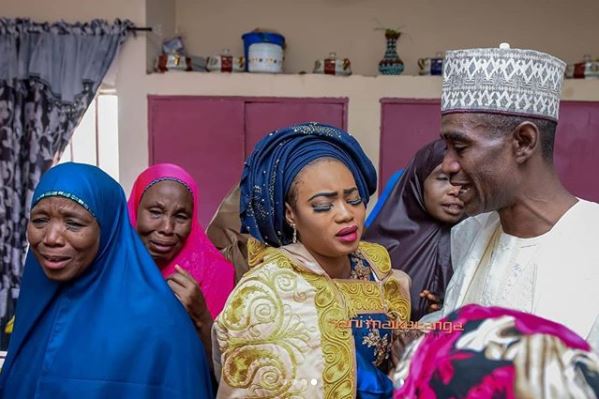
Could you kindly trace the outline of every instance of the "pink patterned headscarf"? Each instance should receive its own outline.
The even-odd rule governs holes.
[[[173,259],[161,272],[165,278],[175,271],[175,265],[178,265],[190,273],[198,283],[204,296],[209,311],[214,319],[221,312],[228,297],[234,286],[234,279],[235,273],[234,268],[220,253],[209,240],[200,224],[197,216],[199,207],[198,188],[192,176],[182,168],[174,164],[163,163],[150,166],[138,176],[134,184],[128,203],[130,219],[133,226],[137,227],[137,211],[144,193],[152,184],[162,180],[170,180],[177,181],[183,184],[191,191],[193,198],[193,211],[195,216],[192,220],[191,231],[179,253]]]
[[[419,398],[424,399],[450,398],[471,399],[496,398],[514,399],[519,398],[589,398],[599,397],[599,359],[591,350],[589,343],[563,325],[531,314],[505,308],[468,305],[453,312],[436,324],[439,329],[431,331],[411,344],[404,353],[394,373],[396,389],[393,399]]]

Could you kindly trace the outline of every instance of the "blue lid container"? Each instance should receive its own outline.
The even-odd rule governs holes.
[[[271,43],[276,44],[284,48],[285,46],[285,38],[280,34],[272,32],[249,32],[242,35],[242,37],[244,44],[244,54],[246,62],[245,69],[246,73],[249,69],[248,68],[249,64],[248,59],[249,48],[252,44],[259,43]]]

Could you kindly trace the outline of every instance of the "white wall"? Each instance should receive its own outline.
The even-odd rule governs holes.
[[[306,33],[293,39],[288,50],[302,48],[311,49],[326,44],[326,51],[337,44],[365,50],[363,68],[367,68],[368,60],[376,54],[377,60],[384,47],[370,49],[383,33],[371,31],[371,18],[377,16],[385,25],[404,24],[413,41],[413,56],[429,54],[460,38],[464,45],[495,45],[494,41],[484,34],[486,25],[492,31],[503,28],[502,37],[524,47],[543,38],[544,48],[568,59],[567,53],[574,59],[578,53],[589,52],[599,55],[598,24],[589,22],[599,14],[599,1],[595,0],[537,0],[521,1],[507,0],[500,10],[490,0],[454,0],[451,6],[439,0],[397,0],[397,7],[384,11],[396,2],[389,0],[246,0],[176,0],[178,24],[184,22],[185,30],[198,29],[187,45],[201,53],[219,50],[223,44],[239,40],[239,34],[256,26],[279,28],[278,19],[292,15],[298,22],[288,19],[282,24],[289,33],[294,26]],[[377,166],[379,157],[380,97],[434,98],[440,95],[440,82],[439,78],[351,76],[347,78],[316,75],[272,75],[192,73],[174,72],[146,75],[146,33],[139,33],[138,38],[128,40],[118,57],[116,87],[119,98],[119,176],[125,190],[129,191],[135,176],[148,165],[147,114],[147,94],[281,96],[350,97],[348,129],[356,136]],[[30,0],[2,0],[1,15],[8,17],[28,17],[38,20],[60,20],[75,21],[96,18],[129,18],[140,26],[146,25],[146,0],[105,0],[100,3],[92,0],[56,0],[43,2]],[[567,81],[562,98],[599,101],[599,80],[591,81]],[[365,37],[339,40],[336,36],[342,26],[348,35],[354,30]],[[247,8],[268,6],[260,20]],[[332,32],[327,36],[323,34],[322,21],[329,21]],[[464,4],[471,4],[475,17],[466,17]],[[430,32],[425,40],[414,32],[416,28]],[[526,22],[525,14],[539,16],[534,21]],[[311,11],[313,19],[302,13],[297,7]],[[540,38],[536,28],[542,29],[546,37]],[[321,34],[314,38],[313,31],[319,29]],[[359,23],[358,11],[363,14],[363,21]],[[182,8],[186,3],[190,7],[186,13]],[[350,19],[344,12],[356,13]]]
[[[187,49],[195,55],[218,54],[222,48],[230,48],[234,54],[243,55],[241,35],[258,27],[278,31],[286,37],[288,44],[285,65],[287,73],[295,73],[302,70],[311,72],[316,58],[326,57],[330,51],[336,51],[337,56],[350,58],[354,71],[366,75],[377,75],[378,61],[382,58],[385,48],[384,32],[373,30],[378,26],[401,27],[405,34],[398,43],[398,53],[406,65],[406,74],[417,74],[417,58],[434,56],[436,52],[450,49],[476,47],[496,47],[502,41],[510,42],[512,47],[531,48],[551,53],[569,62],[580,61],[585,53],[599,57],[599,1],[593,0],[328,0],[176,0],[176,28],[184,37]]]
[[[153,32],[144,34],[147,40],[147,65],[146,70],[151,73],[154,69],[154,65],[157,56],[161,54],[162,44],[165,38],[169,38],[174,36],[176,23],[175,18],[175,0],[146,0],[146,25],[153,27]]]

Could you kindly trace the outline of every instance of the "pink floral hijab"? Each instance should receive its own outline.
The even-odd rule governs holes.
[[[555,399],[562,398],[599,398],[599,359],[587,342],[565,326],[528,313],[496,307],[485,307],[470,304],[455,311],[439,322],[428,325],[435,328],[414,342],[405,350],[393,376],[396,389],[393,399],[435,399],[439,398],[470,399],[502,398],[506,399],[529,398]]]
[[[192,193],[194,213],[196,217],[192,218],[191,231],[182,248],[172,261],[160,271],[165,278],[175,271],[175,265],[178,265],[190,273],[199,284],[209,310],[214,319],[223,308],[228,297],[234,286],[234,278],[235,274],[234,267],[224,258],[207,237],[197,217],[199,207],[198,188],[192,176],[182,168],[174,164],[163,163],[151,166],[141,173],[135,181],[128,203],[130,219],[133,226],[137,227],[137,211],[145,191],[154,184],[163,180],[172,180],[181,183]]]

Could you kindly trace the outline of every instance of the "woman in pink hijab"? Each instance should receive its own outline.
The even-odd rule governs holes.
[[[134,184],[128,203],[131,222],[136,229],[174,293],[186,309],[195,324],[207,350],[210,350],[210,332],[213,320],[223,308],[227,298],[234,285],[235,268],[225,259],[208,239],[198,219],[198,187],[190,174],[177,165],[164,163],[151,166],[139,175]]]

